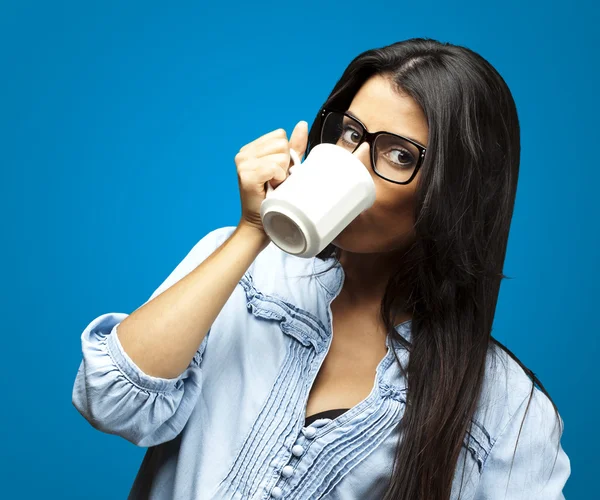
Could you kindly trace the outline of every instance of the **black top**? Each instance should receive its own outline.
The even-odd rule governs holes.
[[[327,418],[334,419],[348,410],[349,409],[331,409],[314,414],[305,418],[305,426],[307,426],[316,420],[320,418]]]

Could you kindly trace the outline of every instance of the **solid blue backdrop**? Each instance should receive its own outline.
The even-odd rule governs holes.
[[[71,405],[71,390],[81,357],[79,335],[90,320],[105,312],[131,312],[143,303],[200,238],[214,228],[238,223],[240,209],[234,157],[241,146],[278,126],[290,131],[301,118],[310,122],[350,60],[361,51],[419,35],[466,46],[482,54],[500,71],[514,94],[522,128],[522,162],[517,198],[504,272],[513,279],[503,281],[493,332],[539,376],[558,406],[566,425],[563,444],[574,469],[565,491],[569,498],[590,498],[598,480],[598,324],[598,183],[597,136],[598,42],[593,32],[599,18],[592,1],[556,5],[546,2],[390,2],[372,1],[261,3],[203,2],[33,2],[23,0],[0,3],[0,142],[3,275],[2,441],[1,498],[125,499],[145,450],[92,428]]]

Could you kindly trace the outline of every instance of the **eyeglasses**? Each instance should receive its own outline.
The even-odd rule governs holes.
[[[347,113],[326,108],[322,108],[321,113],[321,125],[320,140],[324,143],[336,144],[353,153],[363,142],[367,142],[370,146],[372,168],[378,176],[390,182],[398,184],[408,184],[414,179],[421,165],[427,148],[411,139],[395,134],[383,131],[370,133],[360,121]]]

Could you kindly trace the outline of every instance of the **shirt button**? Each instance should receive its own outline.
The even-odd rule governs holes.
[[[282,494],[282,490],[280,487],[276,486],[271,490],[271,495],[272,497],[277,499],[281,498]]]
[[[304,452],[304,448],[300,445],[294,445],[292,449],[292,454],[296,456],[296,457],[300,456]]]
[[[293,473],[293,467],[289,465],[286,465],[282,470],[282,476],[286,478],[290,477]]]
[[[318,419],[313,422],[312,422],[311,426],[316,427],[316,428],[321,427],[327,424],[331,421],[331,419],[325,418],[321,419]]]
[[[316,429],[313,427],[307,427],[304,431],[304,435],[309,439],[314,437],[316,433]]]

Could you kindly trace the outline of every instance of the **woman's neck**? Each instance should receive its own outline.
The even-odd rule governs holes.
[[[399,257],[397,252],[369,254],[341,251],[340,260],[345,276],[343,287],[340,293],[340,297],[349,307],[354,307],[379,314],[382,300],[390,278],[395,271]],[[395,319],[395,325],[412,318],[409,314],[400,312]],[[405,290],[398,290],[399,295]]]

